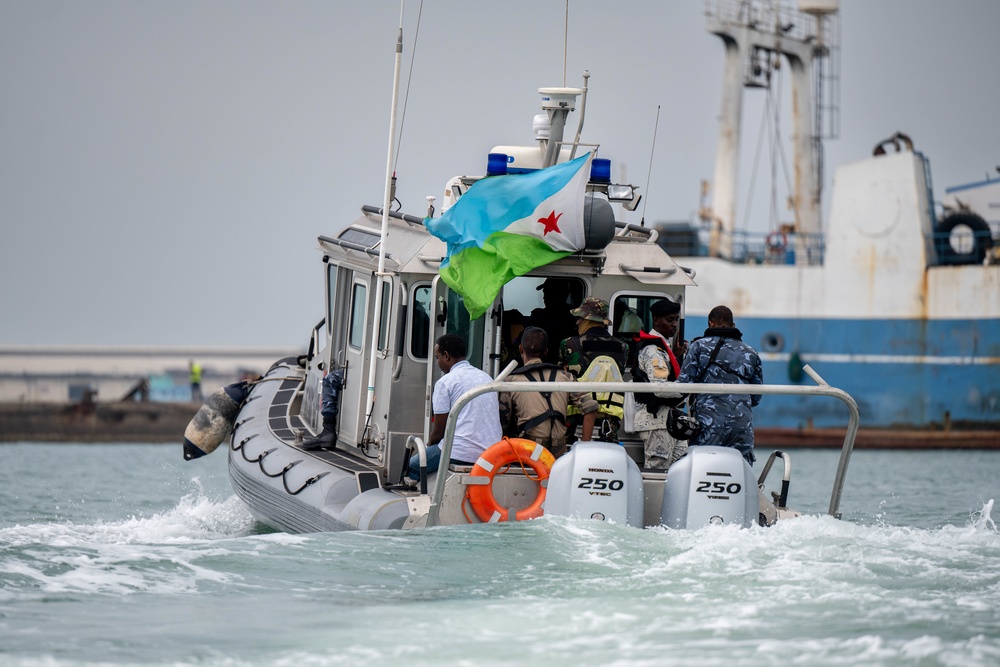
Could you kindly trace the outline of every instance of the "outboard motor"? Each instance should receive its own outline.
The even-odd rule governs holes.
[[[644,492],[641,471],[621,445],[596,441],[578,441],[567,454],[556,460],[549,475],[544,510],[544,514],[597,519],[643,528]]]
[[[709,446],[689,447],[687,455],[673,464],[667,472],[661,511],[661,523],[667,527],[695,529],[708,525],[735,524],[747,528],[759,520],[759,489],[752,469],[738,450],[729,447]]]

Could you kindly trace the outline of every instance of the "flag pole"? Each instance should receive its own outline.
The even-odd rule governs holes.
[[[381,278],[384,274],[386,241],[388,235],[389,215],[392,198],[392,185],[397,113],[401,64],[403,28],[403,4],[401,1],[400,25],[395,47],[395,61],[387,159],[384,190],[378,264],[376,275],[374,309],[372,324],[371,351],[367,390],[367,398],[366,423],[370,423],[374,406],[374,388],[376,373],[375,358],[378,344],[380,329],[384,324],[381,320],[383,293]]]

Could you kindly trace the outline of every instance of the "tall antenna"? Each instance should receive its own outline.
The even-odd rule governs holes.
[[[387,244],[389,221],[389,213],[393,196],[393,173],[396,143],[397,116],[401,62],[403,47],[403,13],[404,3],[400,2],[400,22],[395,47],[393,86],[386,168],[378,262],[375,287],[374,320],[378,325],[372,327],[371,349],[373,357],[369,359],[369,373],[367,391],[367,419],[370,420],[374,406],[374,387],[376,371],[375,352],[378,348],[380,330],[386,323],[381,320],[383,293],[382,277],[385,273],[385,251]]]
[[[567,87],[567,63],[568,41],[569,4],[569,0],[566,0],[565,7],[564,34],[564,52],[563,75],[563,87]]]
[[[653,135],[649,165],[647,173],[646,196],[645,201],[643,204],[643,210],[640,222],[641,227],[645,227],[645,213],[649,198],[649,186],[653,161],[653,156],[655,149],[655,144],[658,128],[658,121],[661,107],[658,104],[657,109]]]
[[[403,97],[403,105],[400,117],[396,150],[395,162],[393,166],[393,172],[395,173],[398,161],[405,121],[408,97],[415,59],[418,38],[423,6],[424,2],[421,0],[418,10],[415,30],[413,36],[413,46],[411,52],[408,74],[405,90]],[[402,15],[401,17],[401,26],[402,24]]]

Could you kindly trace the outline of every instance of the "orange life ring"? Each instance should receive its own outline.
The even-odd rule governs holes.
[[[782,231],[773,231],[767,235],[765,242],[766,246],[771,252],[778,253],[784,252],[787,246],[787,235]]]
[[[525,439],[504,437],[502,440],[489,447],[481,456],[473,467],[470,476],[475,477],[488,477],[488,483],[482,484],[470,485],[466,494],[475,513],[482,522],[510,521],[509,510],[500,506],[493,494],[492,485],[495,475],[513,463],[520,463],[523,468],[530,467],[537,477],[533,478],[538,484],[538,493],[530,506],[515,512],[515,520],[519,521],[540,517],[543,513],[542,505],[546,495],[546,488],[542,483],[548,476],[555,459],[547,449],[533,441]]]

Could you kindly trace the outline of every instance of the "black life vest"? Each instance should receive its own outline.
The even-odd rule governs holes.
[[[675,407],[684,401],[684,397],[676,398],[663,398],[651,393],[642,393],[636,392],[633,397],[636,403],[645,405],[647,412],[654,414],[662,407]],[[650,345],[656,346],[668,353],[668,359],[670,355],[663,337],[640,331],[636,338],[638,350]],[[633,380],[637,382],[650,382],[648,375],[642,370],[636,360],[632,370]],[[671,362],[671,374],[676,372]]]
[[[562,369],[558,365],[546,363],[537,363],[521,367],[511,372],[510,375],[524,375],[529,382],[547,381],[552,382],[556,380],[557,373]],[[519,423],[518,428],[521,435],[546,421],[565,423],[566,419],[565,415],[555,410],[551,401],[551,392],[544,391],[539,393],[545,399],[548,409],[544,412],[532,418]],[[531,373],[537,370],[550,370],[548,379],[534,377]]]

